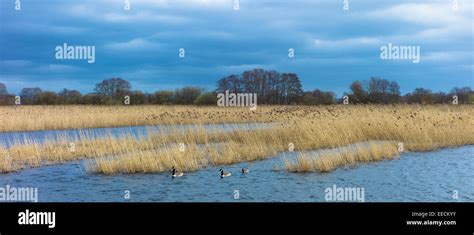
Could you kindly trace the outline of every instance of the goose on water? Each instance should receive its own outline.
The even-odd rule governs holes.
[[[231,176],[231,172],[224,172],[223,169],[221,169],[219,170],[221,174],[220,175],[221,178],[227,177]]]
[[[184,174],[185,173],[176,170],[175,166],[173,166],[172,169],[172,175],[171,173],[172,178],[178,177],[182,177]]]

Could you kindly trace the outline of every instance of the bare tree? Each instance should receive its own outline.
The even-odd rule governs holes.
[[[35,100],[37,97],[39,93],[41,93],[42,90],[40,88],[36,87],[34,88],[23,88],[20,93],[21,101],[24,104],[34,104]]]
[[[219,80],[218,79],[216,92],[224,93],[227,89],[228,91],[233,93],[237,93],[242,91],[242,82],[238,75],[230,75]]]
[[[391,82],[390,82],[388,90],[389,90],[389,102],[392,103],[398,103],[400,100],[400,87],[397,82],[393,81]]]
[[[352,94],[349,94],[349,101],[352,103],[367,103],[368,101],[368,93],[364,88],[363,83],[359,81],[354,81],[350,86],[350,88],[352,92]]]
[[[281,83],[284,84],[284,89],[283,94],[284,100],[283,104],[296,104],[301,102],[302,101],[303,93],[302,86],[299,79],[297,75],[293,73],[284,73],[281,75],[282,79]]]
[[[297,75],[293,73],[285,73],[281,74],[276,71],[267,71],[260,68],[257,68],[252,70],[244,71],[241,76],[233,75],[220,79],[217,83],[216,92],[224,92],[226,89],[233,93],[241,92],[250,93],[256,93],[260,103],[265,104],[283,104],[298,103],[302,102],[303,94],[302,86]]]
[[[368,93],[369,91],[369,96],[368,100],[372,103],[388,103],[388,94],[389,86],[390,82],[388,80],[382,79],[378,77],[372,77],[369,82]]]
[[[280,79],[280,74],[276,71],[272,70],[267,72],[267,85],[266,89],[268,90],[267,96],[266,103],[271,104],[278,104],[279,102],[279,98],[278,94]]]
[[[101,82],[96,84],[95,89],[95,91],[99,96],[104,97],[109,97],[117,100],[122,99],[125,94],[129,93],[132,87],[131,86],[129,82],[120,78],[112,78],[110,79],[104,80]]]

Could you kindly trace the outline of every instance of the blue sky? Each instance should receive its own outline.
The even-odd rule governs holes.
[[[374,75],[400,83],[402,93],[410,92],[418,86],[437,91],[448,91],[455,86],[474,86],[473,21],[474,3],[470,0],[459,0],[457,9],[453,8],[454,0],[432,1],[404,1],[348,0],[349,10],[343,11],[343,0],[297,0],[293,1],[273,0],[239,0],[239,11],[233,10],[235,0],[130,0],[130,11],[124,9],[124,0],[71,0],[67,1],[21,0],[21,11],[15,11],[15,0],[1,0],[0,57],[1,61],[0,82],[6,84],[10,93],[18,93],[23,87],[40,87],[46,90],[58,91],[63,88],[76,89],[84,93],[91,92],[95,84],[107,78],[120,77],[130,81],[133,88],[150,92],[163,89],[172,89],[188,85],[199,86],[209,90],[214,89],[217,80],[221,77],[257,67],[298,74],[305,90],[319,89],[334,91],[340,96],[353,80],[365,80]],[[95,46],[95,63],[91,64],[84,60],[55,60],[55,48],[64,43],[71,45],[84,45]],[[417,65],[410,60],[380,60],[380,47],[389,44],[405,46],[420,46],[422,60]],[[288,58],[288,48],[295,48],[295,58]],[[185,48],[185,58],[178,58],[179,48]]]

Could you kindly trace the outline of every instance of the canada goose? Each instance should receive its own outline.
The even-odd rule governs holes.
[[[220,169],[221,174],[220,177],[222,178],[231,176],[231,172],[224,172],[223,169]]]
[[[171,173],[172,178],[179,177],[181,177],[185,174],[182,172],[177,171],[175,167],[173,165],[172,170],[172,175]]]
[[[249,169],[242,168],[241,171],[242,174],[249,173]]]

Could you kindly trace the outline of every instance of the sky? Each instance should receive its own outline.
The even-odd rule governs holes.
[[[149,92],[186,86],[197,86],[209,90],[215,89],[216,81],[222,77],[256,68],[297,73],[305,90],[319,89],[333,91],[340,97],[354,80],[367,80],[374,76],[399,82],[402,94],[412,91],[418,87],[447,92],[453,87],[469,86],[474,89],[474,32],[473,25],[474,3],[470,0],[381,1],[377,0],[260,0],[130,0],[128,11],[125,0],[0,0],[0,82],[7,86],[8,92],[18,94],[24,87],[39,87],[44,90],[59,91],[64,88],[80,90],[83,94],[92,92],[96,83],[108,78],[117,77],[130,81],[133,89]],[[56,47],[65,44],[72,46],[95,46],[95,63],[89,63],[85,60],[60,60],[56,58]],[[411,60],[384,60],[380,58],[381,48],[390,44],[397,46],[411,46],[420,48],[420,63],[415,63]],[[16,10],[15,1],[20,1],[20,10]],[[290,48],[294,49],[294,57],[289,57]],[[180,48],[184,49],[184,57],[179,56]]]

